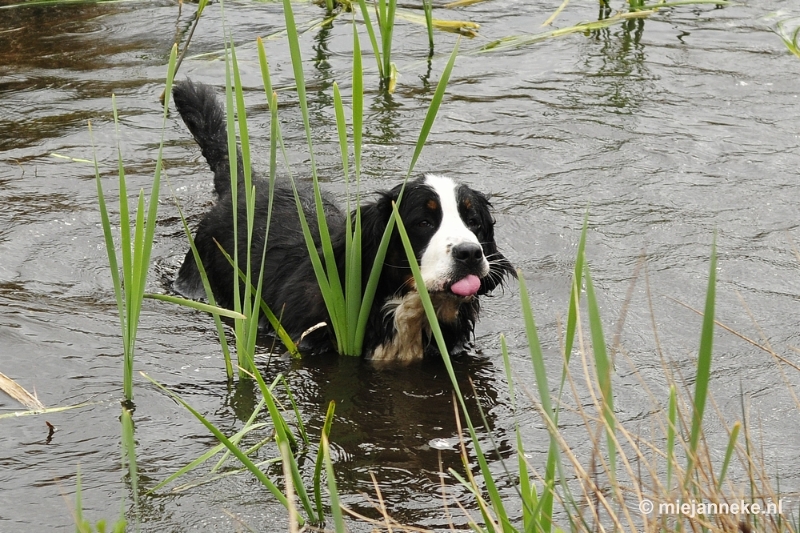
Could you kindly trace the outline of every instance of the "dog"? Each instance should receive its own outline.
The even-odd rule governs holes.
[[[506,278],[517,274],[496,246],[491,206],[486,196],[447,177],[428,175],[379,193],[360,207],[362,230],[362,284],[366,283],[395,204],[403,191],[398,209],[433,303],[449,354],[462,353],[471,339],[480,308],[479,298],[505,283]],[[262,297],[293,339],[303,338],[299,346],[303,353],[333,351],[333,333],[327,309],[317,282],[302,231],[293,188],[276,180],[273,195],[271,226],[266,234],[269,193],[269,181],[255,176],[255,221],[251,246],[251,264],[258,265],[268,236],[263,275]],[[213,172],[217,202],[199,222],[194,241],[217,303],[225,308],[234,308],[233,270],[230,261],[219,251],[220,246],[233,256],[234,240],[230,168],[225,112],[212,88],[188,80],[176,84],[173,91],[175,105]],[[375,361],[403,364],[421,360],[428,353],[438,353],[397,228],[391,236],[369,315],[363,346],[364,356]],[[346,216],[329,197],[322,199],[340,279],[344,279],[346,228]],[[173,285],[176,292],[195,300],[206,296],[193,253],[189,250]],[[238,246],[241,270],[247,248],[243,166],[240,152],[237,156],[238,179]],[[321,251],[313,188],[298,185],[298,194],[317,249]]]

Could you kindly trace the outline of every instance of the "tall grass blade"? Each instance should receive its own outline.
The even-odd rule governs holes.
[[[276,404],[271,388],[267,386],[259,371],[253,374],[257,382],[262,393],[275,428],[275,438],[278,446],[285,445],[292,447],[295,445],[295,439],[288,430],[288,425],[285,420],[281,415]],[[304,483],[296,461],[292,454],[288,454],[284,459],[285,467],[289,469],[298,496],[308,517],[314,516],[314,507],[305,489]]]
[[[138,471],[136,457],[136,446],[134,436],[134,426],[131,411],[123,406],[121,415],[122,435],[123,468],[127,468],[131,485],[134,503],[134,511],[137,518],[136,522],[138,523],[139,508],[138,483]]]
[[[264,86],[266,99],[271,111],[273,111],[272,105],[272,101],[274,90],[271,81],[271,76],[268,62],[262,39],[258,36],[257,41],[257,48],[259,60],[259,63],[262,75],[262,81]],[[278,140],[271,137],[271,142]],[[272,177],[272,169],[270,174]]]
[[[123,337],[123,348],[127,351],[126,332],[127,310],[124,299],[120,277],[120,271],[117,260],[116,250],[111,229],[111,224],[101,180],[97,160],[91,123],[90,121],[88,125],[93,144],[95,177],[101,221],[113,285]],[[125,227],[129,232],[129,226],[121,221],[120,226],[121,232]],[[120,200],[124,196],[120,191]],[[127,209],[127,202],[124,202],[125,205]],[[120,202],[120,206],[124,203]]]
[[[672,489],[672,474],[675,463],[675,445],[676,431],[678,422],[677,413],[677,391],[675,385],[671,383],[669,392],[668,415],[667,413],[668,420],[666,448],[666,489],[669,493]]]
[[[519,270],[517,275],[520,286],[520,293],[522,310],[534,374],[544,417],[551,421],[547,425],[550,435],[550,441],[544,479],[544,486],[540,501],[540,513],[537,518],[542,530],[548,533],[552,528],[553,507],[555,499],[555,488],[556,470],[560,468],[560,459],[558,441],[550,428],[557,428],[557,422],[548,381],[544,359],[533,314],[529,296],[523,273]]]
[[[298,407],[285,376],[281,374],[279,377],[281,382],[284,386],[289,401],[296,418],[297,428],[305,445],[309,445],[310,441],[306,433],[304,423],[303,425],[301,414]]]
[[[432,56],[434,49],[433,23],[432,10],[432,0],[422,0],[425,17],[427,31],[428,35],[429,47],[429,56]]]
[[[458,52],[460,39],[456,43],[435,90],[419,135],[408,171],[405,177],[404,186],[408,180],[421,153],[439,110]],[[362,307],[358,320],[358,329],[355,337],[361,342],[365,333],[370,308],[373,302],[389,241],[395,226],[395,218],[392,217],[383,235],[365,288]],[[402,201],[402,192],[399,200]]]
[[[295,187],[295,195],[306,243],[331,321],[337,344],[337,351],[350,355],[358,355],[351,352],[353,347],[346,345],[345,304],[344,293],[334,255],[319,185],[312,140],[299,38],[290,0],[283,0],[284,12],[293,71],[309,150],[316,214],[322,252],[325,262],[324,268],[318,257],[319,253],[309,231],[299,197]]]
[[[101,219],[118,309],[120,317],[123,345],[123,391],[126,402],[131,403],[133,399],[132,373],[134,352],[142,301],[149,267],[157,214],[164,141],[169,101],[167,96],[164,103],[162,132],[146,218],[145,215],[144,191],[139,194],[133,236],[131,236],[131,224],[124,167],[122,163],[121,147],[117,141],[118,162],[120,217],[120,244],[122,264],[122,276],[117,258],[106,201],[95,156],[95,172]],[[177,47],[173,45],[168,65],[166,83],[166,90],[170,92],[176,66]],[[119,124],[115,98],[111,98],[116,131]]]
[[[233,262],[232,277],[234,310],[247,316],[245,307],[249,299],[250,286],[249,265],[249,249],[239,251],[239,237],[241,229],[239,225],[239,187],[238,154],[234,113],[233,78],[231,59],[232,40],[229,36],[226,40],[226,52],[225,57],[226,79],[225,93],[226,105],[226,125],[230,173],[233,235]],[[244,321],[234,321],[234,327],[239,374],[242,377],[242,368],[252,372],[254,368],[252,353],[248,352],[248,346],[247,327]],[[242,298],[238,272],[240,265],[239,256],[240,252],[246,254],[247,265],[245,265],[245,299]],[[249,194],[249,188],[243,187],[245,194]],[[249,204],[245,197],[245,205]]]
[[[132,320],[128,321],[127,327],[127,334],[130,354],[134,354],[136,335],[141,307],[141,300],[136,296],[144,290],[141,281],[142,260],[141,253],[142,249],[145,245],[143,241],[145,202],[143,189],[140,189],[136,210],[134,228],[132,262],[124,287],[126,295],[131,294],[128,298],[128,315]],[[124,363],[124,384],[127,399],[129,393],[132,399],[133,357],[126,357]]]
[[[312,481],[312,485],[314,489],[314,493],[319,523],[324,522],[324,511],[321,493],[321,476],[324,465],[324,459],[325,449],[323,444],[321,444],[316,460],[314,474]],[[329,437],[335,409],[335,401],[330,401],[321,432],[321,442],[327,443]]]
[[[249,281],[253,279],[252,273],[251,256],[253,233],[255,192],[253,188],[249,136],[246,117],[246,107],[244,101],[241,78],[236,55],[236,47],[231,39],[230,44],[230,63],[233,76],[233,95],[235,99],[236,116],[238,120],[238,131],[241,149],[244,189],[246,196],[246,213],[247,227],[246,240],[247,244],[246,249],[247,254],[246,267],[246,278],[248,282],[245,286],[245,299],[243,304],[248,312],[252,304],[250,296],[252,290]],[[247,335],[248,342],[254,342],[253,336]],[[252,350],[252,346],[248,344],[248,348]]]
[[[117,151],[119,186],[120,239],[121,243],[120,252],[122,263],[122,285],[119,292],[126,291],[134,286],[131,278],[132,272],[132,259],[130,217],[127,186],[120,141],[119,121],[115,95],[112,94],[112,110],[117,140]],[[126,320],[120,324],[123,330],[124,358],[123,381],[124,395],[130,402],[132,398],[132,391],[130,387],[131,379],[127,363],[132,356],[127,353],[132,350],[129,325],[130,321]],[[124,301],[125,313],[120,316],[131,317],[131,299],[126,297]]]
[[[333,469],[333,464],[330,455],[330,448],[327,434],[323,433],[321,441],[321,447],[325,465],[331,505],[331,510],[334,520],[334,531],[337,533],[346,533],[347,530],[344,523],[335,477],[335,473]]]
[[[334,84],[334,100],[347,196],[347,208],[345,254],[345,291],[344,328],[347,338],[345,344],[350,354],[357,355],[361,353],[362,339],[358,339],[358,317],[363,306],[372,304],[362,300],[362,280],[360,188],[361,158],[363,135],[363,72],[360,45],[357,29],[354,23],[353,30],[352,110],[355,175],[355,196],[353,196],[349,168],[349,155],[344,107],[338,85]]]
[[[278,105],[277,94],[273,89],[269,66],[262,40],[258,37],[258,53],[264,87],[271,116],[270,141],[269,197],[268,220],[266,231],[267,237],[269,230],[269,222],[271,218],[275,184],[277,176],[277,165],[278,145],[284,146],[278,118]],[[300,354],[295,344],[285,331],[272,311],[267,307],[266,302],[261,302],[262,311],[267,317],[272,326],[293,358],[299,358]],[[265,259],[265,255],[262,255],[262,273]]]
[[[351,214],[350,189],[349,152],[347,138],[347,128],[344,113],[344,106],[338,84],[333,82],[334,104],[344,178],[347,192],[345,259],[345,312],[343,318],[343,327],[346,337],[345,346],[350,347],[355,347],[355,338],[358,314],[361,303],[361,240],[360,227],[356,234],[353,229],[354,220]],[[355,202],[357,212],[356,219],[360,214],[357,197]]]
[[[688,484],[692,478],[692,472],[695,465],[696,457],[702,431],[702,422],[707,399],[713,348],[715,298],[716,278],[716,236],[712,248],[706,298],[698,357],[692,418],[685,483]]]
[[[155,294],[144,294],[145,298],[160,300],[191,308],[218,316],[224,316],[228,318],[239,320],[243,320],[248,317],[240,313],[213,305],[207,304],[200,302],[170,295],[154,293]]]
[[[525,453],[521,430],[517,416],[516,396],[509,354],[505,335],[500,334],[501,351],[508,385],[509,395],[511,402],[511,406],[514,417],[514,422],[518,463],[519,488],[523,510],[523,526],[526,530],[529,525],[533,525],[535,521],[535,515],[538,504],[536,491],[532,484]]]
[[[272,212],[272,205],[277,174],[277,164],[278,146],[283,147],[283,141],[278,118],[278,103],[277,94],[273,89],[268,61],[262,39],[258,38],[257,43],[259,59],[266,98],[270,111],[271,118],[270,123],[270,148],[269,197],[268,220],[265,235],[268,236]],[[262,299],[260,307],[273,328],[293,358],[299,358],[300,354],[294,342],[280,324],[278,319]],[[264,269],[263,267],[266,256],[262,254],[262,274]],[[263,254],[267,252],[265,246]],[[260,280],[259,285],[264,282]]]
[[[465,465],[467,475],[470,479],[466,479],[452,467],[448,471],[450,475],[472,494],[484,518],[486,527],[481,527],[470,519],[469,524],[470,528],[477,533],[484,533],[489,532],[493,533],[497,531],[497,527],[490,517],[490,503],[488,503],[474,481],[469,470],[469,465]],[[516,532],[513,528],[509,533]]]
[[[220,443],[187,464],[148,490],[145,494],[149,495],[156,492],[185,474],[191,471],[221,452],[227,448],[221,443]],[[260,412],[264,405],[263,398],[256,407],[250,417],[241,430],[229,438],[232,443],[238,446],[242,438],[250,432],[268,427],[266,423],[254,423],[255,418]],[[217,462],[212,472],[218,469],[222,464],[225,458],[224,457]],[[226,452],[226,457],[231,453]],[[250,455],[246,450],[245,454]]]
[[[363,119],[364,99],[362,53],[357,25],[353,24],[353,54],[352,87],[352,121],[353,133],[354,165],[357,190],[356,204],[358,205],[358,198],[360,184],[363,136]]]
[[[346,272],[347,272],[346,289],[347,318],[349,341],[352,346],[354,354],[361,354],[363,345],[363,337],[359,337],[359,317],[362,309],[370,310],[372,303],[372,298],[362,298],[363,283],[362,274],[362,223],[360,206],[361,200],[361,167],[363,136],[363,117],[364,101],[362,56],[359,36],[357,26],[353,23],[353,59],[352,82],[352,120],[355,182],[355,196],[353,200],[355,206],[355,220],[351,220],[352,207],[348,204],[348,226],[347,230],[348,244]],[[351,190],[348,182],[348,202],[351,196]],[[353,226],[351,236],[351,222]]]
[[[407,179],[411,174],[421,153],[425,143],[435,121],[437,114],[445,93],[460,45],[461,37],[456,40],[454,48],[440,78],[430,104],[421,128],[406,178]]]
[[[300,520],[294,502],[294,482],[291,473],[291,469],[289,462],[292,454],[288,444],[284,442],[280,442],[278,446],[281,458],[281,464],[284,475],[284,488],[288,504],[287,507],[289,515],[289,533],[300,533]]]
[[[729,438],[724,459],[717,484],[717,490],[721,493],[722,488],[727,472],[737,441],[738,435],[741,429],[741,423],[737,421],[732,428]]]
[[[396,0],[377,0],[378,23],[380,31],[382,48],[383,69],[382,72],[384,76],[383,80],[385,84],[389,81],[390,74],[392,71],[391,52],[396,10]],[[393,92],[391,88],[388,92]]]
[[[545,411],[552,414],[552,424],[548,424],[548,428],[557,428],[560,411],[558,405],[562,396],[568,373],[568,367],[572,352],[577,328],[578,314],[585,259],[585,247],[588,230],[588,211],[584,218],[573,274],[568,309],[565,340],[564,359],[556,404]],[[540,500],[541,513],[533,523],[541,523],[543,530],[549,532],[552,526],[552,516],[555,493],[556,472],[561,471],[562,467],[560,451],[555,436],[551,432],[551,439],[545,469],[544,484],[542,496]],[[531,352],[533,365],[540,365],[539,374],[544,378],[541,384],[537,376],[537,387],[540,393],[540,398],[548,397],[548,402],[552,404],[549,400],[549,389],[547,385],[542,353],[540,348]],[[526,330],[530,346],[539,346],[536,334],[536,328],[532,314],[529,321],[526,317]],[[531,307],[527,290],[521,293],[523,300],[522,304],[524,316]],[[565,491],[569,494],[569,485],[563,484]],[[525,285],[523,279],[521,286]],[[532,339],[536,339],[535,344]]]
[[[562,380],[561,389],[563,389],[564,379],[566,376],[566,369],[570,360],[574,343],[577,321],[578,308],[580,301],[580,296],[583,277],[583,267],[585,259],[585,247],[588,228],[588,211],[584,217],[581,235],[578,247],[571,288],[566,328],[564,359],[565,372],[562,376]]]
[[[368,9],[366,4],[366,0],[358,0],[358,2],[363,19],[368,32],[372,49],[376,59],[380,79],[384,79],[385,74],[381,57],[381,49],[378,44],[375,32]]]
[[[334,107],[341,158],[345,183],[349,185],[350,180],[349,167],[349,152],[347,138],[347,131],[344,113],[344,106],[339,88],[337,82],[333,82]]]
[[[177,402],[182,405],[190,412],[235,456],[239,459],[242,463],[273,495],[281,504],[288,508],[288,503],[285,496],[271,480],[229,439],[218,429],[180,397],[147,375],[142,373],[145,378],[167,394]]]
[[[482,451],[462,393],[461,393],[444,339],[436,317],[436,313],[432,303],[407,233],[399,214],[396,203],[393,207],[393,214],[406,254],[427,318],[452,384],[462,412],[468,427],[473,446],[493,509],[504,531],[514,531],[510,522],[502,500],[485,457]]]
[[[588,264],[584,264],[584,275],[586,286],[586,291],[593,351],[598,384],[601,392],[602,412],[606,427],[610,474],[612,484],[616,484],[616,454],[615,433],[616,421],[614,410],[613,393],[611,380],[612,368],[607,352],[600,315]]]

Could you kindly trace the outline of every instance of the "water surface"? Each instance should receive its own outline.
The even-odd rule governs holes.
[[[778,0],[722,8],[685,7],[603,30],[489,54],[470,53],[494,39],[534,31],[560,5],[557,1],[529,3],[497,0],[437,15],[480,22],[480,37],[465,41],[437,122],[416,170],[449,174],[493,195],[499,244],[527,280],[553,380],[561,369],[559,341],[581,223],[589,209],[588,254],[609,340],[626,308],[616,375],[618,417],[648,435],[653,428],[651,403],[638,381],[642,377],[662,402],[668,393],[658,350],[691,381],[701,318],[678,302],[702,308],[714,233],[719,255],[717,319],[752,339],[766,339],[782,356],[797,362],[799,276],[792,243],[800,239],[797,176],[800,160],[798,108],[800,61],[789,54],[761,17],[789,5]],[[171,43],[188,32],[195,5],[154,2],[36,6],[0,10],[0,275],[0,370],[34,392],[48,407],[91,401],[92,406],[55,415],[0,420],[0,531],[71,530],[75,475],[80,466],[86,515],[93,520],[116,517],[131,494],[120,465],[121,342],[99,218],[92,165],[62,158],[91,159],[93,143],[112,199],[118,139],[132,194],[151,183],[162,125],[160,95]],[[380,372],[347,358],[315,359],[298,363],[276,356],[261,366],[269,377],[285,372],[311,432],[318,432],[329,400],[338,401],[332,440],[338,480],[347,505],[374,518],[372,471],[393,518],[434,529],[467,523],[453,497],[477,514],[466,491],[447,477],[450,517],[443,510],[439,471],[461,467],[449,383],[441,363]],[[176,391],[229,435],[240,429],[258,399],[250,383],[228,386],[214,329],[209,317],[151,300],[145,304],[135,366]],[[380,94],[371,57],[367,55],[366,189],[389,188],[404,176],[424,114],[455,37],[438,33],[434,60],[427,63],[425,28],[401,21],[396,31],[396,59],[401,75],[395,95]],[[741,394],[755,420],[769,471],[780,471],[782,490],[800,489],[800,451],[796,407],[772,358],[743,339],[717,331],[712,389],[720,411],[730,420],[741,418]],[[512,458],[514,420],[497,337],[506,334],[520,387],[534,390],[516,283],[488,302],[476,333],[476,351],[456,366],[461,385],[485,410],[500,457]],[[232,530],[239,519],[257,530],[274,531],[287,513],[248,475],[234,475],[178,493],[164,491],[143,500],[143,531]],[[347,93],[352,29],[347,16],[326,27],[313,27],[302,36],[318,164],[328,191],[344,193],[330,89],[336,79]],[[136,387],[136,433],[143,486],[148,488],[215,444],[213,437],[188,413],[140,378]],[[237,43],[257,162],[266,163],[268,118],[254,42],[278,33],[284,22],[279,4],[230,1],[224,11]],[[165,127],[165,168],[172,190],[193,223],[211,203],[211,177],[197,148],[174,112]],[[179,75],[220,87],[224,82],[221,5],[210,5]],[[187,248],[169,190],[161,202],[149,291],[165,292]],[[282,127],[295,174],[308,175],[308,157],[295,95],[280,90]],[[520,418],[533,465],[544,465],[547,437],[525,393],[517,399],[526,406]],[[276,86],[288,87],[292,68],[283,38],[265,40]],[[596,4],[571,5],[557,21],[561,27],[597,17]],[[588,461],[590,450],[583,428],[565,423],[563,434]],[[727,436],[719,422],[709,421],[706,436],[722,456]],[[321,8],[297,3],[298,21],[321,20]],[[644,276],[636,267],[644,256],[655,317],[651,319]],[[118,137],[111,118],[111,93],[121,114]],[[6,396],[0,396],[2,413],[21,408]],[[797,387],[800,377],[787,367],[786,380]],[[486,430],[480,429],[484,450],[493,447]],[[59,429],[49,442],[46,419]],[[635,278],[630,304],[624,301]]]

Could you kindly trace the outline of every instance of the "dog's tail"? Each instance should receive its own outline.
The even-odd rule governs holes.
[[[176,107],[182,118],[200,147],[203,155],[214,173],[214,182],[216,193],[220,196],[230,191],[231,186],[227,131],[225,110],[218,100],[215,92],[211,87],[187,80],[174,84],[173,95]],[[243,176],[243,168],[240,152],[237,148],[237,161],[238,175]]]

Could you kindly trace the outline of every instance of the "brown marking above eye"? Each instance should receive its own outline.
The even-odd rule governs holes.
[[[433,211],[434,211],[438,208],[438,204],[436,200],[432,199],[431,199],[426,203],[427,208]]]
[[[470,198],[465,198],[462,203],[464,207],[468,210],[472,208],[472,203]]]

